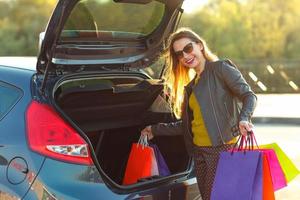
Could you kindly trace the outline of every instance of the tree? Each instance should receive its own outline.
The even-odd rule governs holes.
[[[255,0],[212,0],[196,13],[189,16],[187,15],[183,17],[182,26],[188,26],[192,28],[206,39],[209,45],[213,47],[219,56],[226,56],[238,59],[275,59],[289,57],[297,58],[300,50],[300,39],[296,36],[300,29],[299,17],[300,6],[300,2],[296,0],[285,1],[283,0],[271,0],[267,1]]]
[[[51,12],[57,0],[15,0],[14,1],[10,1],[9,8],[6,6],[8,10],[5,16],[0,21],[0,37],[4,42],[2,43],[2,47],[0,51],[0,55],[36,55],[38,44],[38,37],[40,32],[44,31],[45,26],[47,22]]]

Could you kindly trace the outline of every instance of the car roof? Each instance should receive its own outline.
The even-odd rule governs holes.
[[[25,69],[33,71],[36,71],[36,66],[37,58],[33,56],[23,57],[8,56],[6,57],[0,57],[0,65],[5,66],[16,68]]]

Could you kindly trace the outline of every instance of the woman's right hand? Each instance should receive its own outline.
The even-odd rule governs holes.
[[[141,135],[146,136],[147,136],[148,140],[154,139],[153,138],[154,136],[152,132],[151,126],[149,126],[151,125],[147,126],[141,131]]]

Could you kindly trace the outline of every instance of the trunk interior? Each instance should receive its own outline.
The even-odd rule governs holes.
[[[75,122],[77,126],[81,128],[91,141],[99,163],[104,172],[117,184],[122,184],[126,166],[132,143],[136,143],[140,136],[140,132],[146,125],[155,124],[161,122],[169,122],[173,120],[168,104],[161,96],[163,85],[159,80],[148,79],[142,74],[131,74],[108,75],[109,74],[90,77],[75,77],[60,81],[55,88],[54,98],[57,105]],[[167,164],[172,175],[184,172],[189,168],[190,159],[185,149],[184,144],[183,136],[159,136],[150,141],[157,145]]]

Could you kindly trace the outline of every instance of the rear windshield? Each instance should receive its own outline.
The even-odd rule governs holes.
[[[22,94],[21,90],[17,88],[0,81],[0,120],[9,112],[22,95]]]
[[[150,34],[161,22],[165,10],[164,4],[157,1],[153,1],[147,4],[125,3],[118,3],[113,0],[81,0],[75,6],[66,22],[60,39],[88,37],[102,39],[109,37],[118,38],[125,38],[136,39]]]

